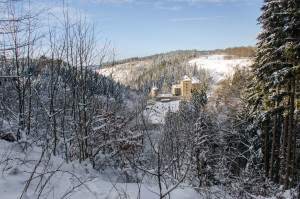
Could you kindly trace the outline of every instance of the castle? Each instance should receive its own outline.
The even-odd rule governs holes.
[[[174,85],[172,87],[171,92],[173,96],[179,96],[185,99],[190,99],[192,94],[193,90],[200,90],[200,82],[196,77],[192,77],[191,80],[186,74],[180,84]],[[155,98],[159,96],[158,93],[158,89],[157,87],[153,87],[151,91],[151,94],[152,98]]]

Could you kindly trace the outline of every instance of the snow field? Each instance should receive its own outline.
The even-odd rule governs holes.
[[[89,162],[85,162],[80,164],[78,162],[66,163],[62,158],[51,156],[50,160],[46,158],[42,160],[37,168],[32,180],[29,185],[27,192],[23,195],[22,199],[36,199],[34,198],[51,199],[67,198],[76,199],[98,199],[137,198],[139,194],[141,199],[154,199],[160,197],[154,193],[159,193],[157,185],[153,182],[149,183],[141,182],[139,191],[139,184],[135,183],[117,183],[117,176],[106,175],[93,170]],[[42,149],[38,147],[28,148],[28,152],[24,152],[17,143],[10,143],[0,139],[0,155],[1,159],[0,166],[0,199],[16,199],[20,197],[32,173],[40,159],[42,153]],[[192,188],[178,188],[171,193],[171,199],[201,199],[198,193]]]
[[[217,82],[221,80],[228,74],[232,74],[233,72],[234,67],[247,67],[253,64],[253,60],[249,58],[245,58],[235,59],[226,60],[224,59],[226,55],[208,55],[206,56],[201,56],[198,58],[193,59],[188,62],[188,65],[192,66],[196,65],[200,70],[200,68],[209,70],[216,81]]]

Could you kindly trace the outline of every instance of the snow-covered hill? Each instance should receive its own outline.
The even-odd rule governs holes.
[[[105,76],[110,76],[114,80],[122,83],[125,84],[129,81],[133,80],[139,74],[143,72],[143,70],[144,70],[152,64],[153,63],[149,60],[144,60],[140,61],[132,61],[127,63],[119,64],[113,67],[105,68],[101,69],[97,69],[96,71],[101,74]]]
[[[247,67],[253,64],[253,59],[247,58],[225,59],[227,55],[209,55],[205,56],[201,56],[198,58],[193,59],[188,62],[188,64],[192,66],[196,65],[199,68],[201,68],[209,70],[212,76],[215,78],[216,82],[217,82],[223,78],[228,74],[232,73],[234,68],[237,67]]]
[[[225,55],[215,54],[213,55],[201,55],[200,57],[192,59],[185,64],[192,66],[196,65],[199,68],[208,69],[215,78],[216,82],[220,80],[226,75],[232,72],[234,67],[240,67],[245,66],[247,67],[253,64],[253,59],[249,58],[243,58],[225,59],[228,57]],[[148,70],[153,63],[153,60],[149,59],[145,59],[147,60],[133,61],[121,64],[117,64],[116,66],[107,68],[99,69],[95,70],[99,73],[106,76],[110,76],[116,81],[118,81],[126,85],[129,82],[136,79],[142,74]]]

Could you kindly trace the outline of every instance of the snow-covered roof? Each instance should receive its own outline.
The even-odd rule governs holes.
[[[161,102],[169,102],[171,100],[169,99],[161,99]]]
[[[156,97],[158,98],[171,97],[173,97],[173,95],[171,94],[161,94]]]
[[[181,85],[179,84],[175,85],[173,85],[173,88],[181,88]]]
[[[196,78],[198,77],[192,77],[192,84],[196,84],[201,82]]]
[[[186,74],[183,79],[183,81],[191,81],[191,80]]]
[[[159,89],[155,86],[151,89],[153,90],[157,90]]]

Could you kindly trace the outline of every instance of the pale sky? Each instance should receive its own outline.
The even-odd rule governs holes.
[[[86,13],[89,17],[93,19],[97,26],[96,32],[100,37],[109,39],[116,47],[117,59],[145,56],[177,50],[192,50],[190,49],[204,50],[223,49],[229,47],[255,45],[257,36],[261,29],[257,23],[257,19],[261,14],[260,8],[262,5],[263,0],[68,0],[69,7],[80,10]],[[62,6],[62,0],[46,1],[48,0],[39,1],[57,7]]]

